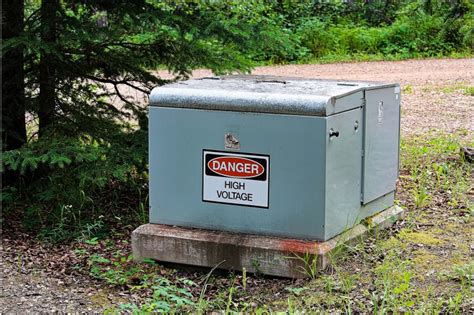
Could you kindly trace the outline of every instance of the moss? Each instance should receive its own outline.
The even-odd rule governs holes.
[[[426,273],[428,270],[441,270],[446,266],[446,262],[440,257],[428,251],[423,249],[424,250],[419,250],[414,252],[414,257],[412,260],[415,270],[421,270]]]
[[[406,250],[406,244],[403,243],[398,239],[394,237],[392,237],[388,239],[379,243],[381,245],[379,245],[381,249],[387,251],[387,250],[391,250],[395,248],[404,250],[405,248]]]
[[[432,222],[431,218],[427,215],[421,214],[422,215],[418,215],[415,219],[418,224],[431,224]]]
[[[105,309],[113,307],[113,305],[109,297],[110,292],[104,291],[99,291],[90,296],[90,299],[94,304],[99,306]],[[127,300],[123,298],[119,298],[116,300],[114,300],[114,304],[119,303],[127,303]]]
[[[342,296],[336,292],[331,294],[324,292],[319,292],[321,293],[311,295],[309,296],[305,296],[304,300],[304,304],[308,306],[315,305],[321,305],[323,304],[327,306],[332,306],[340,304],[344,300],[340,297]]]
[[[437,236],[441,236],[439,237],[444,238],[446,233],[445,230],[439,227],[434,227],[429,229],[429,233],[434,235]]]
[[[399,236],[400,239],[403,240],[410,242],[410,243],[428,245],[440,245],[445,242],[444,241],[437,238],[431,233],[427,232],[415,232],[404,229],[400,231]]]
[[[470,256],[466,255],[462,255],[464,254],[461,252],[454,252],[449,260],[449,264],[452,265],[460,265],[468,262],[469,258],[468,257]]]

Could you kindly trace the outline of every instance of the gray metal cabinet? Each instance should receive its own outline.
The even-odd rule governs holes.
[[[185,81],[154,89],[150,97],[149,155],[150,175],[150,223],[317,240],[326,240],[344,231],[355,223],[392,205],[398,169],[400,98],[398,85],[374,83],[253,76],[231,76],[220,78],[208,78]]]

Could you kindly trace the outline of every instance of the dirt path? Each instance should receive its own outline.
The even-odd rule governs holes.
[[[93,280],[74,273],[70,268],[75,262],[74,251],[66,246],[47,246],[36,241],[27,235],[19,233],[11,238],[7,235],[2,235],[2,244],[1,248],[2,258],[0,264],[1,272],[1,290],[0,310],[2,314],[9,313],[22,314],[30,312],[42,312],[49,313],[58,312],[62,313],[93,312],[101,312],[104,308],[95,301],[95,297],[103,294],[103,290]]]
[[[474,130],[474,99],[468,87],[473,87],[474,59],[443,59],[441,60],[415,60],[395,62],[372,62],[312,65],[293,65],[257,68],[253,73],[276,75],[356,80],[395,81],[402,84],[402,131],[405,136],[432,130],[438,130],[444,132],[464,132],[465,136],[471,138]],[[105,305],[115,304],[119,301],[130,301],[130,296],[124,293],[120,296],[100,287],[96,282],[74,273],[69,274],[67,270],[68,253],[66,249],[57,248],[53,250],[43,247],[32,249],[28,246],[18,247],[21,243],[14,241],[15,235],[9,240],[2,234],[1,286],[0,313],[47,312],[91,312],[103,310]],[[211,72],[199,70],[194,73],[195,77],[210,76]],[[49,255],[53,255],[54,259],[44,259]]]

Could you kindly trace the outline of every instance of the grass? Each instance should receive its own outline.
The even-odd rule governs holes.
[[[441,87],[439,86],[426,86],[422,88],[422,92],[427,92],[436,91],[447,94],[451,94],[458,93],[467,96],[474,96],[474,86],[466,84],[460,84],[446,85]],[[404,88],[403,92],[410,94],[414,92],[409,87],[406,91]]]
[[[320,57],[305,57],[295,61],[290,62],[286,61],[277,62],[277,63],[270,61],[264,61],[256,62],[254,66],[270,66],[294,64],[321,64],[340,63],[363,62],[392,61],[400,61],[414,59],[412,60],[423,59],[460,59],[473,57],[472,52],[468,51],[463,52],[452,52],[451,54],[427,55],[414,53],[396,54],[367,54],[363,53],[343,54],[330,54]]]
[[[469,96],[474,96],[474,86],[458,85],[452,85],[454,86],[450,86],[442,88],[442,90],[444,93],[448,93],[448,94],[456,92],[459,92],[464,95]]]
[[[474,146],[473,139],[467,141],[464,133],[450,135],[434,133],[402,139],[401,146],[401,169],[397,197],[399,205],[408,209],[406,218],[389,230],[378,232],[367,240],[348,245],[343,244],[329,257],[330,267],[324,271],[317,271],[316,262],[311,255],[299,257],[305,264],[307,273],[310,279],[294,281],[281,279],[271,279],[245,272],[220,274],[213,269],[207,274],[174,270],[149,261],[138,264],[133,262],[129,249],[115,245],[114,241],[94,236],[94,231],[101,226],[91,225],[77,241],[75,254],[84,259],[85,263],[75,268],[119,292],[124,290],[134,292],[142,297],[139,302],[108,305],[107,310],[112,313],[128,312],[137,314],[151,312],[204,312],[220,311],[227,314],[235,312],[250,312],[258,314],[275,312],[380,313],[448,313],[459,314],[467,312],[472,295],[471,288],[474,268],[470,254],[470,236],[474,227],[472,218],[473,210],[468,194],[471,184],[473,166],[465,161],[460,154],[460,147],[464,145]]]
[[[430,59],[449,58],[458,59],[465,58],[469,58],[473,56],[471,52],[454,52],[448,55],[429,56],[421,54],[413,54],[408,53],[404,54],[363,54],[359,53],[344,55],[327,55],[322,57],[316,58],[304,59],[297,62],[299,64],[326,64],[330,63],[351,62],[359,62],[382,61],[399,61],[411,59]]]
[[[398,199],[402,205],[410,210],[404,223],[396,229],[377,235],[377,238],[355,245],[334,261],[331,269],[322,273],[310,282],[310,290],[305,290],[303,295],[290,297],[292,309],[328,311],[391,313],[404,312],[435,313],[439,312],[460,313],[467,311],[472,294],[468,279],[472,279],[472,265],[470,258],[470,234],[473,228],[472,209],[468,194],[473,167],[464,161],[459,152],[461,145],[459,139],[464,138],[464,134],[455,135],[430,134],[402,140],[401,175]],[[474,145],[472,141],[463,145]]]

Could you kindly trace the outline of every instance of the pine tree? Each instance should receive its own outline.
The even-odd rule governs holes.
[[[193,69],[200,67],[209,68],[218,73],[250,69],[251,63],[235,43],[248,35],[225,28],[224,21],[216,21],[215,17],[224,4],[215,7],[183,1],[172,2],[137,0],[92,0],[72,1],[44,0],[40,1],[27,1],[25,11],[27,15],[22,35],[12,33],[2,44],[6,58],[24,48],[25,54],[24,62],[19,58],[13,58],[18,68],[24,68],[26,77],[24,89],[26,96],[26,110],[39,120],[39,137],[59,135],[80,135],[85,133],[101,138],[123,129],[136,121],[142,127],[146,127],[146,106],[128,98],[123,89],[137,91],[146,95],[155,86],[168,82],[158,77],[154,69],[167,69],[175,74],[175,79],[187,77]],[[11,130],[10,118],[6,117],[5,125]],[[20,84],[16,90],[21,90],[24,84]],[[9,1],[22,5],[22,1]]]
[[[25,112],[24,72],[23,68],[24,56],[24,45],[16,45],[15,47],[3,52],[2,57],[2,150],[12,150],[21,147],[26,141]],[[13,40],[21,35],[23,31],[23,25],[24,9],[22,1],[14,0],[4,0],[2,8],[2,41]]]

